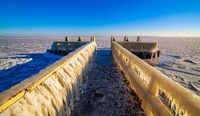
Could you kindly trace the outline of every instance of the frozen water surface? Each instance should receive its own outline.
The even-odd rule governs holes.
[[[38,72],[42,69],[59,59],[59,58],[50,57],[46,57],[45,53],[46,49],[50,48],[52,41],[64,40],[64,36],[0,36],[0,84],[1,92],[6,89],[19,82]],[[200,38],[184,37],[153,37],[147,36],[145,37],[141,37],[143,41],[158,42],[159,46],[161,50],[160,64],[155,67],[165,74],[170,78],[200,96],[200,90],[199,92],[200,84]],[[96,36],[97,44],[98,48],[101,49],[110,48],[110,36]],[[78,36],[69,36],[70,41],[76,41]],[[129,36],[129,41],[136,41],[136,36]],[[90,36],[82,36],[83,40],[88,41],[90,40]],[[116,36],[116,40],[123,40],[123,36]],[[35,67],[38,70],[34,70]]]

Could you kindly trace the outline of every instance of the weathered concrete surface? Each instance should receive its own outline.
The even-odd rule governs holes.
[[[90,68],[86,74],[84,80],[82,87],[80,89],[80,100],[76,103],[75,104],[74,110],[72,112],[72,116],[79,116],[77,115],[86,116],[115,116],[120,115],[129,116],[138,115],[136,116],[144,115],[143,111],[140,107],[139,99],[136,94],[132,91],[127,80],[125,79],[123,74],[119,67],[115,65],[111,56],[111,51],[109,50],[98,50],[95,55],[95,56],[93,60],[90,64]]]

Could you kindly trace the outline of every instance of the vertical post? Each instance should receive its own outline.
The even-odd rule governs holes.
[[[69,39],[66,35],[65,37],[65,41],[68,42],[69,40]]]
[[[138,35],[137,37],[137,42],[141,42],[142,41],[140,37]]]
[[[124,36],[124,41],[129,41],[128,38],[128,36]]]
[[[82,41],[82,39],[80,35],[78,38],[78,41]]]
[[[111,42],[114,41],[115,41],[115,37],[113,36],[111,36]]]
[[[91,36],[91,41],[90,39],[91,42],[96,41],[96,38],[93,36]]]
[[[112,44],[112,41],[116,41],[115,37],[113,36],[111,36],[111,50],[113,46]]]

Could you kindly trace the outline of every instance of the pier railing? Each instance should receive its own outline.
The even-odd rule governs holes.
[[[78,92],[77,86],[79,86],[82,79],[83,73],[87,66],[88,62],[96,48],[96,43],[97,42],[93,41],[86,44],[82,46],[61,59],[50,66],[41,71],[37,74],[24,81],[5,92],[0,95],[0,115],[70,115],[70,109],[72,108],[74,99],[76,99]]]
[[[141,100],[142,107],[147,115],[166,116],[173,115],[185,115],[198,116],[200,113],[200,97],[191,92],[172,80],[168,78],[168,77],[139,58],[130,52],[115,41],[112,41],[112,53],[119,66],[120,66],[124,73],[126,78],[129,80],[131,86],[136,92],[140,98]]]

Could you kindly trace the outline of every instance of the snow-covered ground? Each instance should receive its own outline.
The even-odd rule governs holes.
[[[200,70],[199,63],[197,63],[193,61],[188,59],[175,57],[171,55],[169,55],[163,54],[165,55],[161,55],[161,59],[160,64],[155,67],[160,71],[165,74],[173,80],[179,83],[186,88],[190,89],[192,91],[198,95],[200,95]],[[164,59],[166,60],[163,60]]]
[[[64,36],[0,36],[0,92],[25,79],[38,72],[42,69],[50,65],[54,62],[61,57],[56,57],[49,55],[45,53],[46,49],[49,49],[53,41],[64,40]],[[162,72],[167,75],[173,80],[179,83],[183,86],[189,89],[200,96],[200,38],[193,38],[187,37],[183,38],[177,37],[142,37],[143,41],[158,42],[161,50],[160,64],[155,67]],[[97,43],[98,49],[106,48],[110,48],[110,36],[96,36]],[[76,41],[78,36],[69,36],[70,41]],[[86,41],[90,40],[90,36],[82,36],[83,40]],[[136,37],[134,36],[129,37],[129,41],[135,41]],[[123,40],[123,36],[116,36],[116,40]]]
[[[14,85],[19,83],[25,79],[37,73],[41,70],[45,68],[61,58],[57,56],[45,53],[46,49],[50,47],[51,43],[56,40],[51,38],[49,39],[44,39],[37,37],[26,37],[28,38],[22,37],[15,37],[17,38],[11,37],[0,37],[0,92],[1,92],[8,89]]]
[[[162,54],[160,58],[160,63],[156,68],[165,74],[173,80],[177,82],[186,88],[190,90],[200,96],[200,38],[188,38],[190,37],[184,38],[180,38],[176,37],[172,38],[165,38],[157,37],[159,38],[154,38],[154,41],[157,41],[159,44]]]

